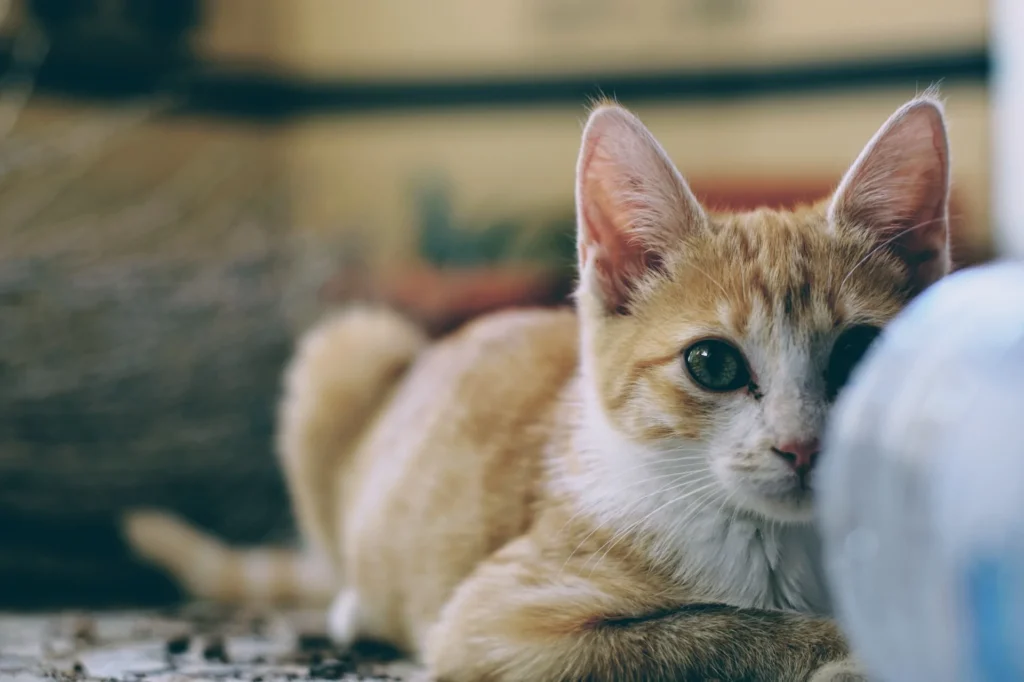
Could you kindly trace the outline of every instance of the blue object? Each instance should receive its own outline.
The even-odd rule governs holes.
[[[1019,562],[1013,557],[1003,556],[994,558],[978,557],[966,571],[965,599],[967,603],[967,629],[972,636],[968,645],[971,651],[968,667],[973,667],[976,678],[990,682],[1007,682],[1024,679],[1024,669],[1021,665],[1019,650],[1022,641],[1019,618],[1021,604],[1016,591],[1024,572]]]
[[[1024,263],[1000,263],[958,272],[929,289],[891,323],[858,369],[832,412],[816,484],[826,566],[838,617],[857,655],[875,679],[892,682],[1000,682],[1024,679]]]

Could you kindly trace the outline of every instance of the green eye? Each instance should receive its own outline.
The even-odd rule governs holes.
[[[711,391],[722,392],[734,391],[750,384],[750,375],[741,351],[725,341],[710,339],[698,342],[684,351],[684,362],[691,377],[701,386]]]

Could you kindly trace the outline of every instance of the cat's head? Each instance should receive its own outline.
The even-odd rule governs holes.
[[[619,462],[617,466],[657,474],[696,460],[718,500],[754,514],[786,522],[810,519],[814,464],[823,423],[836,395],[879,330],[915,295],[949,271],[948,223],[949,153],[941,103],[927,95],[903,105],[879,130],[844,177],[834,195],[816,205],[789,211],[763,210],[734,214],[714,214],[704,209],[658,143],[635,116],[615,104],[599,105],[586,124],[576,176],[580,281],[577,298],[581,318],[584,382],[603,419],[640,462]]]

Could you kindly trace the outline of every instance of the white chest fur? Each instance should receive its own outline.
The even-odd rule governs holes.
[[[820,542],[814,526],[768,521],[735,511],[698,451],[655,452],[625,440],[597,410],[582,407],[583,420],[575,434],[573,444],[584,471],[570,474],[554,463],[552,483],[575,500],[579,510],[614,531],[621,542],[631,533],[643,536],[652,560],[674,573],[680,583],[693,587],[704,599],[732,604],[740,607],[789,609],[824,614],[831,612],[820,560]]]

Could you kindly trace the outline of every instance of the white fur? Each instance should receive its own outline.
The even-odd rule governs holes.
[[[573,443],[586,468],[582,474],[569,474],[556,466],[552,483],[573,496],[583,513],[590,514],[600,523],[624,533],[628,529],[652,538],[652,558],[659,564],[673,566],[678,580],[695,586],[710,599],[747,607],[786,608],[820,612],[829,612],[818,555],[818,537],[812,526],[764,520],[738,510],[729,503],[728,492],[709,468],[699,446],[657,451],[628,441],[607,421],[592,391],[584,388],[583,416]],[[665,474],[679,471],[679,480]]]
[[[360,634],[359,600],[357,592],[353,589],[343,589],[334,598],[328,611],[327,624],[328,633],[335,644],[344,647],[351,646]]]
[[[852,659],[847,659],[837,662],[828,664],[817,670],[811,678],[809,682],[865,682],[869,679],[863,671],[860,665]]]

